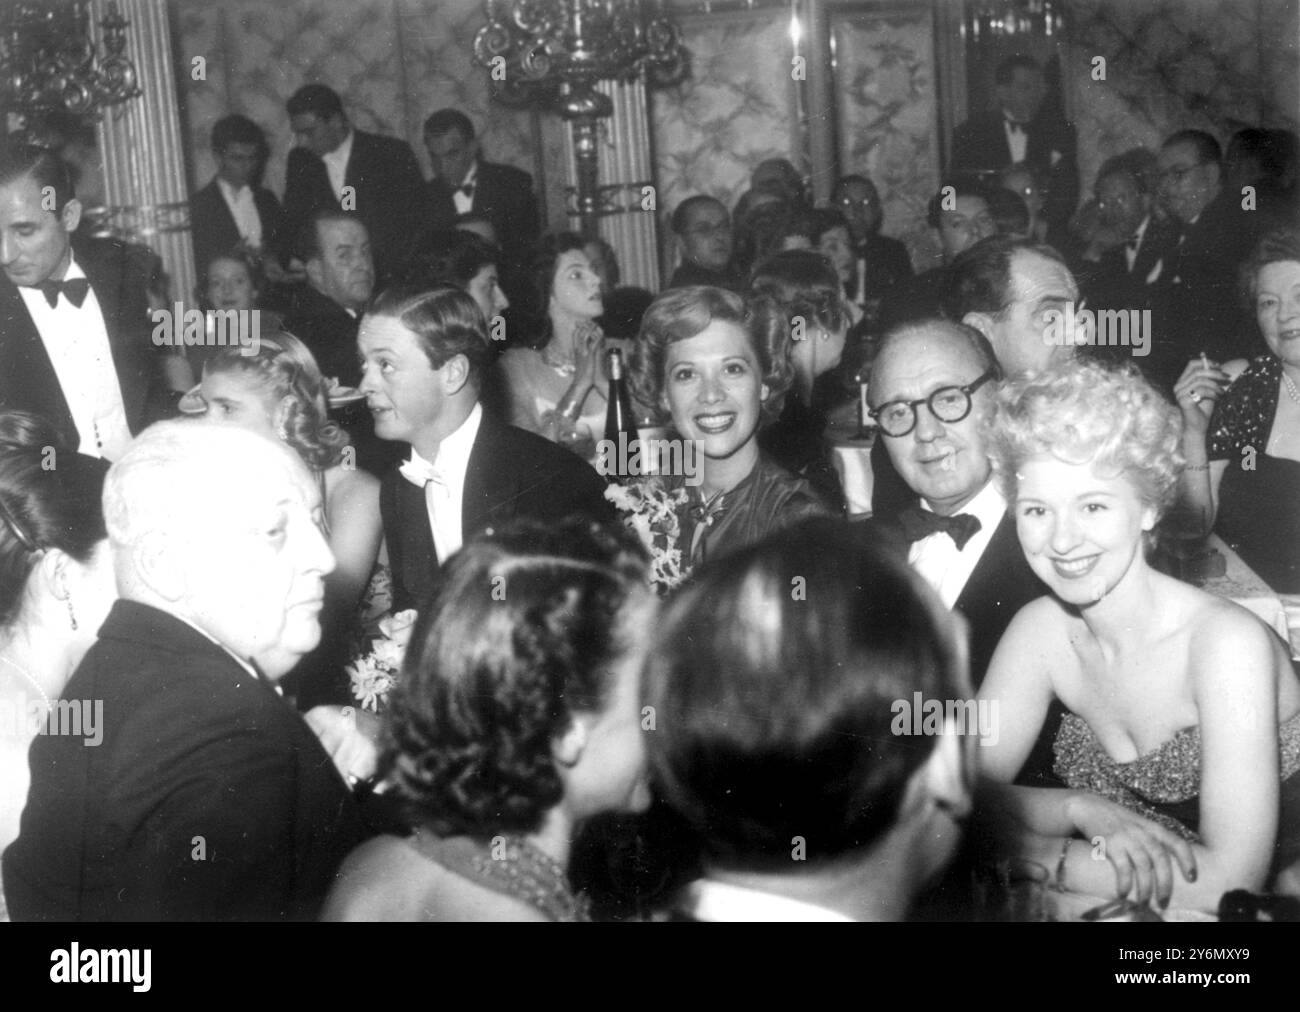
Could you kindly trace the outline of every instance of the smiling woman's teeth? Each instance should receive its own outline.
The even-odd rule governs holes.
[[[697,416],[695,420],[698,427],[706,432],[715,433],[724,431],[730,426],[734,419],[734,414],[729,413],[717,415]]]
[[[1095,555],[1075,560],[1068,560],[1053,559],[1053,564],[1056,570],[1060,575],[1072,578],[1081,576],[1091,571],[1099,557]]]

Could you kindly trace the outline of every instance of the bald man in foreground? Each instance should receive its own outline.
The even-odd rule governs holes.
[[[31,751],[32,783],[19,837],[3,854],[4,887],[12,919],[80,921],[159,920],[290,920],[314,918],[339,862],[365,835],[352,796],[314,735],[276,691],[275,682],[318,642],[325,576],[335,564],[318,526],[322,506],[316,484],[292,451],[258,434],[197,420],[155,424],[132,443],[108,475],[103,502],[120,598],[64,691],[64,700],[102,701],[102,740],[95,748],[78,736],[39,736]]]

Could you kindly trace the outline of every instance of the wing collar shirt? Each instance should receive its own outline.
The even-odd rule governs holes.
[[[939,595],[947,608],[953,607],[1006,512],[1008,506],[992,477],[984,488],[958,512],[973,515],[980,521],[980,528],[959,551],[951,536],[945,532],[937,532],[912,543],[908,556],[909,563]],[[929,510],[930,506],[922,499],[921,508]]]
[[[471,163],[470,167],[458,188],[454,189],[452,194],[457,214],[464,214],[469,212],[473,209],[475,193],[478,161],[476,160]],[[468,195],[464,191],[464,187],[470,187],[471,191]]]
[[[463,496],[469,460],[482,418],[482,405],[476,404],[461,426],[440,443],[435,461],[429,462],[412,448],[411,460],[402,466],[403,475],[410,481],[417,474],[423,482],[429,520],[439,561],[444,562],[463,545]]]
[[[349,129],[347,136],[339,146],[322,157],[327,170],[330,183],[336,198],[341,202],[343,197],[343,190],[346,180],[346,171],[353,145],[354,131]]]
[[[20,286],[18,290],[43,343],[65,398],[79,437],[79,453],[114,461],[122,455],[131,437],[103,311],[92,285],[80,307],[74,306],[64,293],[60,293],[55,306],[51,308],[42,289]],[[73,257],[63,280],[86,278],[85,274]]]

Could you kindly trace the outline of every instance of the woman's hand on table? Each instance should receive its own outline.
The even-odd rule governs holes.
[[[1206,431],[1216,403],[1232,381],[1232,377],[1217,364],[1201,356],[1190,361],[1174,386],[1174,392],[1178,406],[1188,427],[1202,433]]]
[[[350,786],[374,778],[378,765],[378,743],[380,724],[378,716],[365,710],[350,706],[323,705],[313,708],[304,715],[305,720],[335,764],[340,774]]]
[[[1087,846],[1089,840],[1094,850],[1099,846],[1114,872],[1117,897],[1131,896],[1140,904],[1154,899],[1160,907],[1167,906],[1173,893],[1175,862],[1186,881],[1193,882],[1196,877],[1196,861],[1190,842],[1155,822],[1097,795],[1079,791],[1067,803],[1067,812]]]

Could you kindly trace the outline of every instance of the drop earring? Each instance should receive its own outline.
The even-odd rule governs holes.
[[[79,628],[70,594],[68,594],[65,599],[67,603],[69,616],[70,626],[73,631],[77,631]]]

